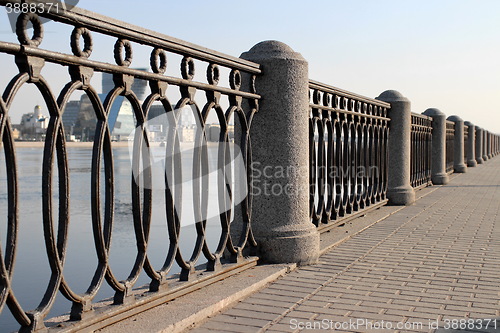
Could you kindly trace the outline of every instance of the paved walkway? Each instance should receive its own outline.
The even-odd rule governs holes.
[[[487,332],[500,332],[500,158],[496,158],[469,170],[466,174],[455,177],[448,185],[440,187],[417,201],[415,205],[402,209],[336,247],[321,257],[318,264],[296,270],[195,328],[191,332],[283,332],[315,331],[387,332],[435,331],[438,325],[440,333],[446,325],[453,329],[466,328],[470,331]]]

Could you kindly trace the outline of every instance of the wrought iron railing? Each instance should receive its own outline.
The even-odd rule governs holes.
[[[345,216],[386,200],[388,165],[388,151],[389,119],[387,115],[390,104],[358,95],[314,81],[310,81],[310,216],[313,223],[318,226],[324,226],[340,219]]]
[[[449,173],[453,173],[454,169],[454,149],[455,127],[455,123],[452,121],[446,120],[446,160],[445,158],[446,164],[446,172]]]
[[[253,182],[252,153],[250,131],[261,98],[256,89],[256,80],[267,77],[258,64],[230,56],[80,9],[48,6],[50,0],[39,0],[46,7],[32,6],[25,0],[0,0],[0,6],[15,5],[22,12],[17,19],[16,34],[19,42],[0,41],[0,55],[10,57],[19,69],[6,85],[0,103],[0,137],[2,141],[0,184],[0,209],[5,208],[6,221],[5,244],[0,250],[0,312],[7,308],[24,332],[41,330],[50,323],[46,318],[59,299],[70,301],[69,314],[50,321],[55,330],[70,332],[95,330],[163,303],[254,265],[259,258],[253,255],[257,245],[251,227]],[[389,160],[390,103],[362,96],[314,81],[309,81],[309,191],[310,221],[322,232],[351,217],[387,203]],[[40,206],[34,219],[42,226],[36,236],[43,239],[46,254],[49,279],[37,306],[28,310],[13,289],[17,276],[13,274],[16,254],[20,252],[19,231],[22,224],[20,197],[30,190],[37,193]],[[38,161],[40,186],[33,185],[19,174],[21,162],[14,138],[15,131],[10,119],[14,103],[25,97],[22,93],[26,85],[38,90],[49,113],[47,125],[39,135],[43,140],[42,159]],[[73,172],[68,141],[74,124],[68,124],[65,117],[74,96],[80,94],[84,97],[95,123],[82,129],[81,138],[91,139],[90,150],[86,160],[90,179],[84,184],[89,194],[83,198],[88,207],[84,220],[75,220],[69,206],[75,206]],[[411,114],[410,177],[412,188],[421,187],[431,183],[432,117]],[[76,241],[68,236],[77,224],[86,224],[92,235],[90,249],[81,249],[83,257],[92,251],[96,259],[82,293],[67,281],[68,247]],[[128,210],[134,253],[126,259],[128,277],[120,281],[111,262],[112,236],[115,244],[120,210]],[[119,101],[128,103],[133,130],[125,142],[130,150],[130,172],[125,172],[126,188],[118,185],[120,158],[115,152],[117,138],[112,129],[120,126],[114,107]],[[71,29],[69,54],[43,49],[44,39],[41,17]],[[150,242],[154,235],[153,221],[154,201],[161,197],[161,219],[166,232],[161,241],[167,245],[161,255],[161,266],[153,265]],[[113,41],[115,64],[93,58],[94,36]],[[48,65],[68,70],[67,83],[56,95],[51,91],[58,85],[44,77]],[[446,172],[453,172],[455,123],[446,121]],[[134,61],[132,49],[138,46],[150,53],[150,70],[130,68]],[[94,85],[96,73],[108,75],[110,87],[99,94]],[[193,225],[188,255],[182,248],[181,236],[188,230],[180,227]],[[214,246],[208,243],[208,219],[216,220],[217,235]],[[407,142],[404,142],[400,175],[407,182]],[[111,291],[112,298],[99,302],[96,297],[105,287]],[[498,137],[490,136],[489,154],[498,151]],[[143,85],[144,98],[140,97],[133,85],[142,80],[150,86]],[[155,133],[163,133],[163,140],[153,152]],[[194,78],[199,66],[206,69],[202,81]],[[186,128],[183,117],[186,110],[194,123]],[[185,136],[190,137],[191,151],[183,151]],[[125,197],[125,205],[117,207],[117,196]],[[140,274],[149,282],[139,287]],[[185,203],[192,209],[192,215],[186,215]],[[159,177],[153,174],[159,163],[161,171]],[[33,36],[28,35],[28,24],[33,25]],[[442,151],[439,145],[439,163],[442,167]],[[216,212],[211,211],[211,201],[215,200]],[[289,135],[296,134],[294,126],[290,126]],[[273,177],[282,178],[279,170]]]
[[[411,149],[410,180],[412,187],[417,188],[423,186],[429,185],[431,181],[431,168],[432,146],[432,118],[421,114],[412,113],[411,118]]]
[[[73,28],[70,40],[73,54],[65,54],[43,49],[43,26],[39,16],[33,13],[20,14],[16,32],[20,43],[0,42],[0,53],[11,54],[20,71],[6,88],[0,101],[0,135],[2,139],[8,189],[8,228],[4,253],[0,252],[0,310],[6,305],[24,330],[41,329],[59,291],[72,303],[70,318],[77,321],[70,325],[75,330],[97,328],[112,321],[106,307],[94,312],[96,294],[106,282],[114,291],[113,316],[132,315],[181,294],[201,287],[209,281],[256,263],[243,257],[243,249],[256,245],[251,229],[251,195],[244,196],[241,203],[233,202],[235,188],[232,169],[234,154],[229,124],[234,123],[234,145],[239,146],[245,168],[251,163],[249,126],[257,110],[259,97],[253,83],[260,70],[258,64],[229,56],[77,8],[70,11],[47,9],[39,15]],[[43,210],[40,214],[51,277],[38,307],[29,311],[19,303],[11,286],[17,247],[18,213],[18,164],[9,113],[14,100],[24,97],[17,93],[25,85],[34,85],[41,93],[50,116],[44,144],[42,172],[43,194]],[[66,135],[62,115],[71,96],[75,91],[82,91],[90,99],[96,119],[91,163],[90,202],[88,215],[92,225],[98,261],[96,270],[84,293],[76,293],[68,284],[63,273],[68,237],[68,230],[72,228],[69,209],[71,204]],[[109,257],[115,214],[114,161],[109,120],[111,106],[119,96],[124,96],[132,107],[137,129],[133,138],[132,160],[133,172],[128,193],[133,219],[137,252],[130,262],[131,272],[126,280],[120,282],[111,269]],[[206,237],[207,204],[210,184],[205,176],[208,172],[206,122],[211,113],[221,131],[215,140],[219,142],[217,156],[218,175],[216,190],[220,211],[218,215],[220,236],[216,249],[208,247]],[[180,108],[190,108],[198,125],[194,138],[195,144],[192,152],[192,185],[194,216],[190,222],[181,213],[183,172],[177,155],[181,154],[178,125]],[[147,254],[148,242],[151,231],[151,203],[154,196],[150,186],[159,182],[164,185],[165,219],[169,235],[163,242],[170,242],[162,267],[154,267]],[[162,113],[175,122],[168,131],[162,158],[164,165],[164,178],[151,179],[150,131],[146,127],[152,103],[162,103]],[[115,39],[114,52],[115,64],[91,59],[94,35],[105,35]],[[54,87],[41,73],[46,62],[69,68],[68,84],[56,96],[52,92]],[[132,69],[134,43],[151,48],[151,71]],[[114,86],[102,102],[91,81],[94,72],[112,73]],[[181,226],[190,223],[196,226],[192,251],[188,256],[179,249]],[[146,80],[151,88],[148,96],[141,102],[131,88],[133,80]],[[151,280],[146,290],[137,301],[135,288],[140,272],[145,272]],[[166,76],[167,59],[172,53],[183,60],[168,66],[180,66],[180,76]],[[196,62],[204,62],[206,80],[195,80]],[[172,269],[176,264],[180,273],[176,279],[184,282],[171,287]],[[174,89],[181,97],[172,104],[167,95]],[[27,35],[28,21],[34,26],[33,38]],[[229,230],[233,217],[239,226],[238,230]],[[205,99],[195,99],[196,91],[205,93]],[[1,0],[0,5],[22,2]],[[58,186],[52,186],[56,170]],[[197,275],[200,269],[214,273]],[[229,74],[227,78],[222,77],[223,69]],[[222,108],[222,99],[228,107]],[[218,83],[228,81],[226,86]]]

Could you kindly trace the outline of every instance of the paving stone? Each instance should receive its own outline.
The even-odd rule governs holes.
[[[244,326],[257,327],[261,327],[268,324],[271,321],[267,320],[261,319],[255,316],[255,318],[244,317],[236,315],[227,314],[228,311],[226,312],[214,317],[206,322],[202,327],[207,327],[206,325],[211,322],[222,323],[235,324]]]
[[[268,306],[260,304],[254,304],[248,303],[248,301],[244,302],[241,302],[232,308],[234,309],[251,311],[259,315],[262,313],[272,314],[279,315],[285,312],[289,307]]]
[[[425,190],[428,194],[419,199],[413,206],[403,208],[347,240],[323,255],[317,264],[300,268],[258,292],[234,307],[213,318],[193,332],[212,332],[214,322],[235,323],[234,331],[247,324],[249,331],[267,324],[268,332],[292,332],[289,320],[329,320],[343,322],[359,318],[368,320],[411,321],[425,324],[423,329],[407,329],[400,332],[428,332],[428,322],[448,318],[483,318],[500,316],[500,306],[498,284],[500,280],[500,247],[498,241],[500,237],[500,187],[481,185],[500,183],[500,160],[493,159],[451,180],[449,185]]]
[[[258,326],[242,325],[235,322],[230,323],[217,321],[213,320],[215,321],[210,321],[206,323],[198,329],[207,329],[211,330],[210,332],[234,332],[251,333],[258,332],[259,328]],[[198,333],[204,332],[203,330]]]
[[[282,307],[284,308],[288,308],[294,305],[297,302],[290,302],[292,301],[286,302],[270,299],[265,299],[252,296],[245,300],[245,303],[250,304],[256,305],[260,305],[274,307],[278,308]]]
[[[237,308],[232,308],[227,311],[223,312],[227,315],[233,317],[241,317],[253,319],[269,320],[270,321],[274,320],[278,315],[271,313],[260,312],[241,310]]]

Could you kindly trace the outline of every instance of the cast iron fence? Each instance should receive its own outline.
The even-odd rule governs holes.
[[[428,185],[431,183],[431,168],[432,146],[432,118],[421,114],[411,113],[411,145],[410,178],[411,186],[415,188]]]
[[[232,202],[233,186],[231,164],[234,157],[230,147],[229,124],[232,118],[236,126],[234,142],[239,146],[246,168],[252,163],[249,128],[260,98],[253,83],[260,72],[258,64],[222,54],[77,8],[70,11],[47,9],[39,15],[74,28],[70,40],[72,55],[43,49],[43,27],[40,17],[34,13],[23,13],[18,17],[16,33],[20,43],[0,42],[0,52],[12,55],[20,71],[11,81],[0,100],[0,135],[2,139],[8,190],[7,237],[4,252],[0,252],[0,310],[6,305],[24,330],[36,330],[44,327],[44,320],[53,305],[59,290],[72,304],[70,318],[78,322],[71,324],[74,330],[95,328],[111,322],[109,311],[93,311],[95,297],[105,281],[114,291],[114,304],[122,304],[113,309],[114,314],[139,312],[174,297],[202,286],[212,279],[221,278],[256,263],[256,259],[245,259],[242,254],[244,248],[256,246],[251,229],[251,194],[238,204]],[[42,172],[43,194],[43,209],[40,213],[51,277],[38,307],[29,311],[20,305],[11,287],[18,240],[18,163],[14,146],[12,126],[9,119],[9,110],[16,98],[21,87],[28,84],[33,85],[40,91],[51,117],[45,135]],[[72,291],[63,273],[70,223],[69,207],[71,203],[66,137],[61,113],[76,90],[83,91],[91,102],[97,121],[94,136],[91,173],[91,210],[88,214],[91,220],[98,261],[96,270],[85,293]],[[137,128],[133,140],[132,174],[129,195],[132,209],[137,254],[130,262],[131,272],[125,281],[118,281],[108,263],[115,209],[114,166],[111,135],[108,122],[109,110],[118,96],[124,96],[132,106]],[[186,222],[196,224],[192,254],[181,253],[179,246],[180,229],[185,223],[180,211],[182,196],[182,168],[176,155],[180,154],[180,142],[177,128],[178,110],[189,105],[199,126],[196,132],[193,154],[193,202],[195,220]],[[207,137],[204,128],[209,113],[215,113],[220,129],[217,163],[219,173],[217,189],[219,201],[220,238],[216,249],[209,248],[206,239],[206,222],[208,195]],[[170,244],[162,267],[154,267],[148,258],[147,250],[151,224],[151,204],[153,196],[150,186],[154,182],[165,183],[166,221]],[[168,134],[163,154],[165,178],[151,179],[150,134],[145,126],[151,106],[156,102],[162,103],[164,115],[170,115],[174,123]],[[93,49],[93,34],[105,35],[115,39],[114,52],[115,64],[90,59]],[[49,82],[41,73],[46,62],[68,67],[68,82],[56,97]],[[133,43],[145,45],[151,49],[151,72],[128,68],[133,60]],[[115,86],[102,102],[91,82],[94,72],[112,73]],[[139,100],[131,88],[134,79],[148,80],[151,92],[143,102]],[[165,75],[168,53],[180,55],[180,75],[176,77]],[[133,289],[142,270],[152,279],[145,293],[136,301]],[[185,281],[180,287],[170,288],[166,281],[172,282],[170,271],[176,263],[181,271],[177,280]],[[195,60],[205,64],[206,83],[195,79]],[[166,93],[177,88],[181,96],[173,108]],[[200,277],[198,263],[203,255],[206,263],[202,270],[215,272]],[[235,214],[239,219],[239,232],[230,229],[230,222]],[[199,108],[195,95],[196,91],[205,93],[204,105]],[[228,72],[228,86],[217,85],[222,79],[222,67]],[[29,22],[34,26],[33,37],[28,36],[27,26]],[[225,99],[230,107],[222,109],[220,99]],[[58,186],[54,189],[53,180],[57,169]],[[0,1],[3,7],[13,1]]]
[[[6,169],[7,227],[5,249],[0,249],[0,312],[6,304],[24,332],[43,329],[58,292],[73,304],[69,315],[62,318],[73,320],[60,324],[59,330],[72,331],[97,329],[160,304],[256,264],[258,257],[244,257],[258,246],[251,230],[252,194],[252,154],[250,129],[261,98],[254,84],[261,73],[260,65],[201,47],[77,8],[67,11],[60,7],[44,10],[40,15],[73,29],[70,38],[71,55],[39,48],[43,41],[43,25],[37,13],[25,13],[18,16],[16,32],[19,43],[0,42],[0,53],[11,55],[19,70],[7,86],[0,101],[0,132]],[[390,104],[362,96],[314,81],[309,81],[309,186],[310,219],[322,232],[350,217],[387,202],[389,155]],[[42,207],[40,218],[51,277],[38,307],[29,311],[20,304],[12,288],[15,258],[18,247],[20,181],[12,126],[8,114],[24,85],[33,85],[38,89],[50,114],[48,127],[45,132],[42,167]],[[92,227],[97,263],[85,292],[77,293],[70,286],[63,272],[71,226],[70,170],[63,114],[73,94],[79,92],[88,97],[96,123],[93,138],[88,220]],[[125,98],[132,108],[136,129],[132,138],[132,163],[130,187],[126,194],[129,198],[137,250],[130,262],[131,270],[126,280],[119,281],[108,262],[117,207],[113,204],[116,191],[110,113],[114,102],[120,97]],[[431,184],[432,117],[417,114],[411,114],[410,179],[413,188]],[[153,183],[162,183],[169,245],[161,267],[154,267],[147,253],[152,219]],[[185,173],[180,157],[182,153],[180,135],[181,109],[189,108],[198,125],[193,135],[194,147],[189,156],[192,167],[190,191],[194,215],[190,221],[181,212]],[[150,131],[147,123],[154,103],[160,104],[162,113],[171,121],[164,144],[162,177],[153,179]],[[217,177],[214,196],[219,210],[217,217],[220,236],[214,250],[207,244],[207,223],[211,184],[207,176],[211,171],[209,157],[209,140],[213,140],[213,130],[207,131],[210,114],[216,119],[216,159]],[[69,70],[69,81],[56,97],[52,92],[53,85],[42,76],[46,62]],[[113,56],[116,64],[91,59],[94,34],[115,40]],[[150,49],[150,71],[129,68],[133,60],[132,48],[136,43]],[[446,121],[446,172],[453,172],[455,123]],[[101,98],[91,82],[94,72],[112,74],[114,87]],[[180,248],[181,225],[195,224],[192,251],[188,259]],[[135,79],[149,82],[149,95],[143,100],[139,99],[132,88]],[[105,282],[114,292],[114,298],[106,303],[93,300]],[[167,57],[171,60],[179,57],[180,72],[172,76],[166,75]],[[142,271],[152,280],[147,286],[137,289],[137,281]],[[204,81],[193,79],[200,62],[206,69]],[[245,177],[238,179],[236,155],[241,156]],[[490,136],[490,154],[498,151],[498,137]],[[21,4],[21,0],[0,0],[0,5]],[[171,104],[169,95],[174,89],[181,96]],[[29,37],[27,31],[29,21],[33,26],[33,36]],[[196,92],[204,92],[204,98],[195,97]],[[180,274],[173,274],[175,264]]]
[[[388,153],[389,119],[387,115],[390,104],[358,95],[314,81],[310,81],[310,212],[312,222],[318,227],[336,221],[345,216],[386,200],[388,165]]]

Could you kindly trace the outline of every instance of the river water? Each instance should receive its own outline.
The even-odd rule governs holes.
[[[12,286],[16,297],[25,311],[36,308],[41,300],[49,282],[50,271],[44,244],[42,224],[42,171],[43,147],[24,147],[15,149],[18,167],[19,221],[17,253],[12,282]],[[97,266],[97,259],[92,232],[90,195],[92,147],[72,147],[67,149],[70,179],[70,218],[67,253],[64,269],[64,275],[73,290],[81,294],[87,289]],[[132,221],[131,186],[131,166],[128,147],[114,147],[113,152],[115,183],[115,208],[110,257],[110,264],[114,274],[120,280],[126,279],[132,268],[136,254],[136,245]],[[165,213],[164,191],[162,180],[155,183],[157,187],[153,186],[153,213],[148,251],[148,256],[157,269],[163,265],[169,244]],[[2,150],[0,157],[0,210],[2,251],[5,251],[6,232],[7,190],[5,172],[5,161]],[[181,247],[184,257],[189,257],[194,246],[195,230],[193,224],[186,224],[180,229]],[[218,218],[214,217],[208,220],[207,233],[208,243],[211,249],[215,248],[220,236],[220,229]],[[19,327],[6,305],[0,316],[0,332],[17,330]],[[59,292],[49,317],[69,312],[71,305]],[[192,219],[191,188],[183,188],[183,220]],[[217,197],[216,174],[210,177],[210,208],[217,205],[213,200]],[[104,282],[95,300],[111,297],[115,292]],[[183,156],[183,172],[188,175],[191,171],[192,156]],[[151,281],[143,271],[136,286],[143,285]],[[54,221],[57,221],[57,193],[53,197]],[[216,159],[210,159],[211,168],[216,167]],[[171,274],[180,271],[175,264]],[[57,192],[57,185],[52,190]],[[203,255],[199,262],[204,262]]]

